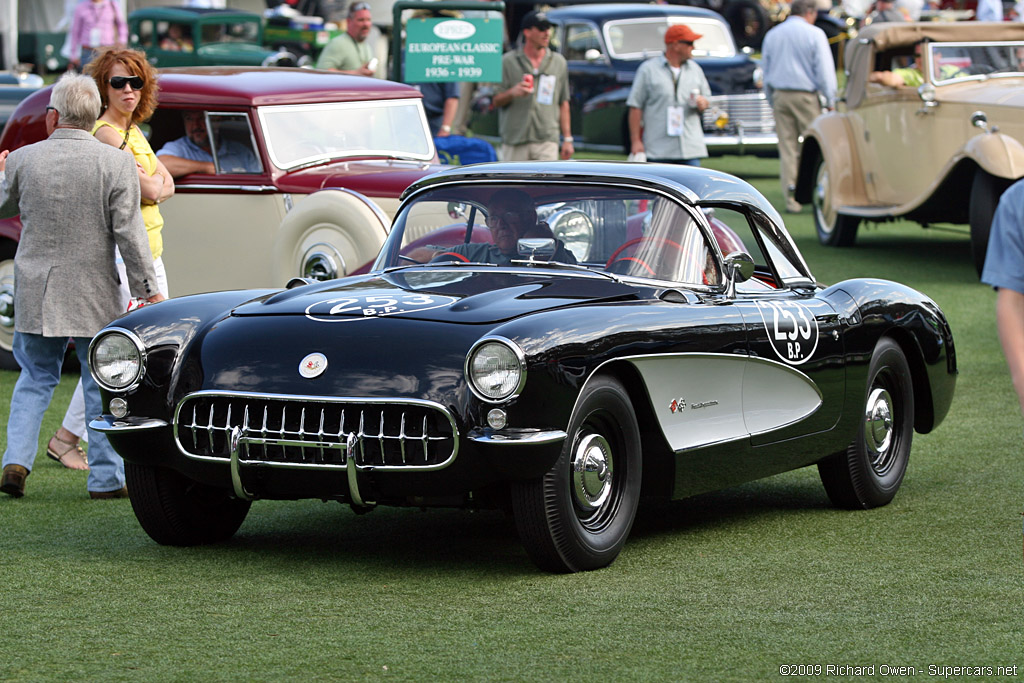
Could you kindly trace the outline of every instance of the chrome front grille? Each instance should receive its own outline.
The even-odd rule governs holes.
[[[428,401],[379,399],[338,399],[304,396],[251,394],[220,392],[199,392],[183,398],[176,411],[174,428],[179,448],[188,456],[204,460],[229,461],[235,448],[240,463],[300,468],[346,469],[350,457],[357,468],[433,470],[448,466],[457,453],[458,440],[454,420],[443,406]]]
[[[746,134],[765,133],[775,133],[775,124],[772,110],[763,92],[731,95],[713,96],[709,98],[709,106],[702,114],[702,126],[707,135],[738,135],[741,131]],[[719,110],[728,114],[729,120],[723,129],[715,125]]]

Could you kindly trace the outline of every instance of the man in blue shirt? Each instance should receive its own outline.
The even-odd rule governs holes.
[[[1018,395],[1022,413],[1024,413],[1024,180],[1015,183],[1003,193],[992,222],[989,241],[981,281],[997,289],[996,317],[1000,340],[1009,366],[1012,381]]]
[[[815,0],[793,0],[790,17],[767,32],[762,45],[762,63],[766,95],[773,109],[778,139],[780,162],[780,176],[787,212],[796,213],[803,207],[793,198],[799,154],[799,136],[822,111],[821,97],[829,110],[833,109],[837,88],[836,69],[825,33],[814,25],[817,13]]]
[[[216,170],[204,115],[199,111],[188,111],[183,114],[183,120],[186,133],[184,137],[166,143],[157,153],[173,177],[177,178],[192,173],[215,174]],[[221,173],[260,173],[262,169],[259,161],[250,147],[226,138],[221,138],[217,153]]]

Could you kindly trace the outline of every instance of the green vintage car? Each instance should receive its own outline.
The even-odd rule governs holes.
[[[152,65],[159,67],[197,66],[304,66],[309,63],[309,57],[286,50],[264,48],[264,27],[262,17],[258,14],[235,10],[177,7],[148,7],[129,14],[129,40],[131,47],[144,51]]]

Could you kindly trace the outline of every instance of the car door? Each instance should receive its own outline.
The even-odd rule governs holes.
[[[595,23],[578,20],[572,20],[560,25],[557,30],[560,38],[558,48],[567,62],[570,84],[570,109],[573,134],[579,134],[582,129],[583,108],[586,103],[597,96],[621,86],[616,81],[616,72],[610,61],[602,42],[600,27]]]

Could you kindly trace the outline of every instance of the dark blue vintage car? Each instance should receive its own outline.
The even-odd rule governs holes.
[[[850,280],[827,287],[817,284],[772,206],[742,179],[705,169],[651,164],[552,162],[544,164],[485,164],[454,168],[415,182],[405,194],[390,235],[368,273],[326,282],[296,280],[289,289],[214,293],[174,299],[137,310],[108,325],[91,343],[91,369],[103,390],[105,414],[93,422],[126,459],[130,501],[143,528],[160,544],[185,545],[222,541],[236,533],[254,500],[312,498],[338,501],[364,512],[378,505],[510,509],[528,554],[542,569],[560,572],[595,569],[612,563],[628,537],[640,497],[680,498],[815,464],[831,501],[845,509],[883,506],[895,496],[907,468],[913,432],[931,432],[950,410],[957,372],[952,333],[940,308],[924,294],[879,278]]]
[[[618,152],[629,151],[629,137],[625,103],[636,71],[642,62],[663,52],[665,31],[671,24],[684,23],[703,36],[694,46],[694,59],[703,69],[712,92],[711,104],[702,116],[705,139],[711,154],[777,153],[777,139],[772,112],[763,92],[760,66],[748,54],[737,49],[728,24],[714,11],[692,7],[620,3],[566,6],[546,11],[547,16],[554,26],[551,45],[567,59],[569,69],[572,123],[575,146],[580,149]],[[497,142],[497,114],[490,109],[489,90],[480,90],[484,95],[477,100],[471,126],[473,133]]]

